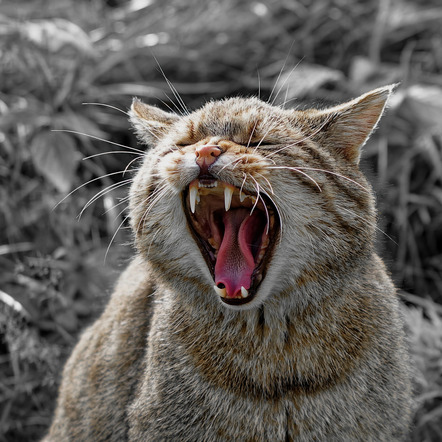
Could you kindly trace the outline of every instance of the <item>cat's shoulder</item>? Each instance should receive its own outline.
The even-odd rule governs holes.
[[[127,266],[120,276],[118,280],[110,301],[113,307],[120,306],[124,306],[128,303],[132,303],[136,300],[140,302],[150,302],[150,298],[155,289],[155,279],[148,263],[140,256],[136,256]]]
[[[150,320],[152,312],[153,295],[155,290],[155,285],[147,264],[140,258],[136,256],[122,273],[117,283],[110,300],[101,316],[84,332],[78,345],[68,362],[67,366],[86,360],[85,365],[89,366],[92,361],[97,360],[101,366],[109,355],[118,359],[127,357],[137,346],[143,347],[145,338],[150,327]]]

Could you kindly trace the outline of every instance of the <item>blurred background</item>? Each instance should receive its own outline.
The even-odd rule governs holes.
[[[0,441],[28,441],[40,439],[50,423],[62,367],[81,330],[100,313],[116,278],[133,254],[125,218],[126,197],[132,168],[138,158],[127,146],[138,148],[125,114],[134,95],[167,110],[181,107],[172,89],[176,89],[189,109],[195,109],[208,100],[233,95],[259,95],[266,100],[280,90],[276,102],[287,107],[324,106],[348,99],[379,86],[400,82],[379,129],[365,147],[362,164],[375,189],[379,206],[379,248],[400,290],[415,369],[416,405],[411,441],[442,441],[442,6],[440,0],[269,0],[257,1],[235,0],[127,0],[2,0],[0,6]]]

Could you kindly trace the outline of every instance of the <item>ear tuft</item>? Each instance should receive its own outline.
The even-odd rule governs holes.
[[[180,117],[174,114],[163,111],[157,107],[145,104],[137,98],[134,98],[129,113],[130,121],[136,132],[140,140],[148,145],[154,145],[165,135],[166,135],[172,125],[180,119]]]
[[[325,147],[335,151],[352,163],[356,165],[359,163],[361,148],[365,143],[377,125],[384,111],[388,98],[397,85],[395,84],[379,88],[371,91],[355,99],[343,104],[327,109],[318,111],[310,110],[305,111],[306,115],[307,125],[314,134],[310,137]]]

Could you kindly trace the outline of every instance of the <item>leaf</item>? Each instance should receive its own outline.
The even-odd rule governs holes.
[[[404,105],[407,105],[412,114],[411,116],[413,119],[417,119],[424,124],[425,128],[439,128],[442,120],[442,88],[437,86],[413,85],[407,91]]]
[[[366,57],[360,56],[356,56],[352,59],[349,71],[350,82],[354,84],[356,90],[361,93],[371,89],[374,89],[380,86],[389,84],[396,83],[401,79],[402,72],[401,67],[393,64],[385,63],[377,63]]]
[[[54,318],[55,322],[68,332],[74,332],[78,330],[78,318],[76,312],[71,309],[61,310],[56,313]]]
[[[337,83],[345,77],[342,72],[338,70],[329,68],[325,66],[317,65],[313,64],[301,63],[292,70],[282,75],[276,84],[274,90],[276,95],[286,99],[305,97],[311,93],[316,92],[318,88],[328,83]]]
[[[61,192],[68,192],[72,186],[77,166],[81,156],[77,150],[75,143],[72,137],[66,133],[45,131],[35,135],[31,143],[31,156],[35,167],[43,176]]]
[[[105,131],[101,130],[95,122],[98,119],[90,118],[87,114],[84,116],[79,112],[66,111],[58,114],[53,118],[52,126],[57,129],[63,129],[76,131],[82,133],[89,135],[106,139],[108,135]]]
[[[93,56],[95,52],[89,37],[79,26],[67,20],[58,18],[47,20],[36,20],[24,22],[20,27],[23,35],[37,45],[45,48],[51,52],[57,52],[65,46],[73,46],[79,51],[86,55]]]

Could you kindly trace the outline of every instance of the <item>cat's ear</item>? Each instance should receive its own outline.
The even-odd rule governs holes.
[[[166,112],[154,106],[148,105],[136,98],[134,98],[129,113],[130,120],[140,140],[149,145],[154,145],[169,131],[171,126],[181,118],[178,115]]]
[[[304,111],[304,121],[307,125],[308,136],[325,147],[335,150],[342,156],[352,163],[358,165],[361,152],[361,148],[365,143],[376,126],[385,108],[387,100],[396,85],[390,85],[376,89],[364,94],[357,98],[337,106],[323,110],[308,110]]]

